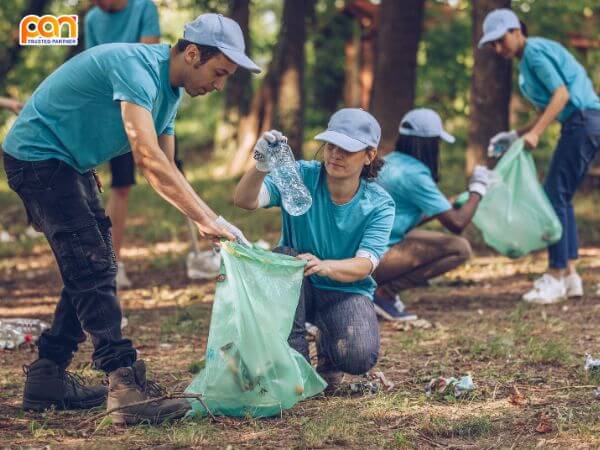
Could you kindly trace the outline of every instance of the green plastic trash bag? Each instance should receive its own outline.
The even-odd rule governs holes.
[[[221,249],[224,278],[217,285],[205,358],[205,368],[197,375],[186,391],[200,394],[212,414],[240,417],[266,417],[280,414],[282,410],[293,407],[297,402],[320,393],[326,387],[326,383],[306,360],[287,343],[299,299],[305,261],[256,248],[251,248],[225,241]],[[205,415],[206,411],[199,401],[193,399],[191,415]]]
[[[494,170],[499,179],[494,181],[481,201],[472,222],[482,232],[485,242],[502,254],[511,258],[518,258],[530,252],[544,248],[558,241],[562,234],[562,226],[542,187],[538,181],[534,161],[530,152],[523,149],[523,139],[518,139],[501,158]],[[468,193],[463,193],[456,203],[464,203],[468,197]]]

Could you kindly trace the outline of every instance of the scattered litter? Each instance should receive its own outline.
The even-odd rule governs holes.
[[[470,374],[461,377],[459,380],[454,377],[440,377],[432,379],[425,388],[426,395],[430,396],[434,394],[444,394],[451,393],[458,398],[469,392],[473,391],[475,388],[471,375]]]
[[[600,359],[594,359],[590,354],[586,354],[585,357],[584,370],[588,373],[592,372],[596,373],[600,373]]]
[[[369,372],[368,376],[373,380],[378,380],[384,388],[385,391],[389,391],[393,389],[395,385],[395,384],[387,379],[382,371],[375,371],[373,372]]]
[[[421,329],[429,329],[433,327],[432,323],[424,319],[416,319],[418,320],[395,322],[393,325],[394,329],[398,331],[409,331],[416,328]]]
[[[595,399],[600,400],[600,387],[597,387],[593,392]]]
[[[6,326],[9,326],[14,328],[21,332],[21,333],[31,335],[34,339],[40,336],[43,331],[50,328],[50,325],[48,323],[38,319],[18,318],[2,318],[0,321],[0,329]]]
[[[121,330],[128,326],[128,318],[123,316],[121,322]]]
[[[14,239],[7,231],[3,230],[4,231],[0,231],[0,242],[5,243],[11,242],[15,240]]]

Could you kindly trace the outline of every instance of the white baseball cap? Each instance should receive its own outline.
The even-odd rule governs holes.
[[[400,123],[399,134],[422,137],[438,137],[449,143],[455,143],[455,137],[446,131],[444,130],[441,118],[436,112],[428,108],[418,108],[410,111],[403,117]],[[407,127],[408,123],[411,127]]]
[[[211,13],[207,13],[199,16],[191,22],[185,24],[184,29],[183,38],[191,42],[198,44],[216,47],[230,59],[241,67],[258,74],[261,70],[245,53],[245,44],[242,30],[237,22],[220,14]]]
[[[483,23],[483,35],[478,44],[478,48],[482,48],[487,43],[495,41],[503,37],[506,32],[513,29],[520,29],[521,25],[519,19],[515,13],[509,9],[504,8],[500,9],[497,9],[487,14]]]
[[[332,115],[327,126],[327,130],[315,136],[315,140],[325,141],[333,144],[349,152],[357,152],[365,149],[369,147],[377,148],[381,137],[381,127],[375,118],[369,113],[359,108],[343,108]]]

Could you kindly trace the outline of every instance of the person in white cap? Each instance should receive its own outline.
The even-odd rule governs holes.
[[[122,314],[116,292],[115,277],[117,269],[110,229],[110,221],[102,207],[99,193],[100,185],[93,167],[114,157],[131,151],[138,167],[158,194],[194,221],[201,234],[209,238],[243,239],[240,231],[218,215],[196,194],[174,163],[174,120],[183,90],[193,97],[222,89],[226,80],[239,66],[255,72],[260,70],[244,53],[243,33],[235,21],[217,14],[204,14],[185,26],[184,35],[175,48],[158,44],[107,44],[91,48],[69,60],[43,81],[28,101],[3,142],[4,164],[9,186],[20,196],[35,227],[44,233],[55,255],[64,284],[51,328],[42,334],[38,342],[39,358],[27,367],[23,401],[24,409],[40,411],[53,407],[61,409],[84,409],[99,406],[106,400],[108,409],[136,404],[111,413],[113,424],[154,423],[181,416],[189,409],[188,401],[168,400],[140,403],[160,393],[146,378],[145,362],[136,360],[137,354],[131,340],[123,338],[121,331]],[[108,388],[86,386],[66,370],[78,346],[86,337],[84,330],[91,335],[94,346],[93,367],[108,374]]]
[[[406,311],[397,293],[402,290],[427,285],[428,280],[452,270],[467,261],[471,255],[471,246],[465,238],[444,233],[417,229],[420,224],[435,218],[449,231],[458,234],[470,223],[480,201],[486,193],[490,178],[490,171],[482,166],[477,166],[468,184],[469,198],[460,208],[454,209],[448,199],[438,188],[440,155],[439,151],[440,139],[452,144],[456,139],[444,130],[440,116],[432,109],[420,108],[408,112],[401,120],[398,137],[394,151],[385,157],[385,164],[376,181],[393,197],[396,209],[394,224],[388,245],[389,249],[382,259],[374,275],[378,285],[375,295],[375,310],[384,320],[397,321],[416,319],[416,315]]]
[[[293,327],[289,339],[290,345],[309,360],[308,345],[306,338],[305,322],[309,321],[319,329],[317,340],[318,354],[318,371],[329,384],[330,391],[339,387],[344,373],[363,374],[373,367],[377,361],[380,343],[378,325],[372,301],[375,282],[371,276],[386,248],[394,217],[394,205],[392,199],[374,180],[383,162],[376,156],[381,134],[380,126],[374,117],[362,109],[346,108],[333,114],[325,131],[314,138],[323,142],[323,161],[298,161],[297,165],[302,179],[313,199],[312,207],[303,215],[293,217],[282,208],[282,234],[278,251],[306,260],[305,280]],[[254,148],[255,165],[241,179],[235,193],[235,204],[250,211],[263,207],[281,207],[281,195],[269,172],[269,144],[286,138],[279,132],[274,130],[263,134]]]
[[[510,9],[498,9],[489,13],[484,20],[482,36],[478,47],[488,49],[505,59],[519,58],[519,87],[522,93],[539,111],[537,117],[529,124],[517,130],[501,132],[491,138],[489,151],[494,154],[494,148],[506,148],[519,137],[523,138],[526,148],[535,149],[548,126],[556,119],[562,124],[562,131],[547,172],[544,188],[562,225],[563,233],[560,241],[548,247],[548,270],[534,284],[532,289],[522,296],[524,301],[545,304],[558,302],[568,297],[579,297],[583,295],[582,281],[576,270],[576,262],[578,258],[578,234],[572,199],[600,147],[600,100],[583,66],[559,43],[539,37],[527,37],[526,27]]]

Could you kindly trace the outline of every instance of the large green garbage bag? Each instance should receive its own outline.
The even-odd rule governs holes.
[[[197,375],[186,391],[201,394],[208,408],[214,415],[265,417],[277,415],[304,399],[320,393],[326,387],[326,383],[306,360],[287,344],[299,298],[305,261],[255,248],[250,248],[234,243],[227,242],[222,245],[222,270],[226,278],[217,285],[205,358],[205,368]],[[205,415],[206,411],[198,400],[192,400],[192,415]]]
[[[534,161],[530,152],[524,150],[522,139],[518,139],[503,156],[493,171],[499,175],[499,180],[493,183],[480,204],[472,221],[482,233],[486,243],[502,254],[511,258],[518,258],[530,252],[544,248],[558,241],[562,234],[562,226],[542,187],[538,181]],[[465,193],[461,196],[464,202],[469,194]]]

